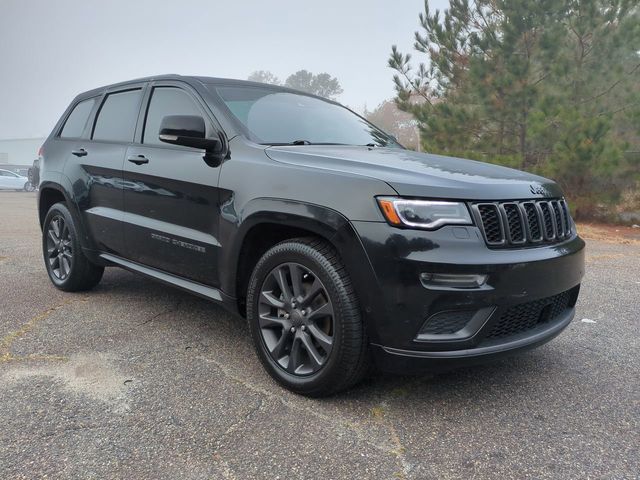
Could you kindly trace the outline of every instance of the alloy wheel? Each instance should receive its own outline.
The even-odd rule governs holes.
[[[326,363],[334,345],[334,309],[327,290],[319,278],[308,268],[297,263],[284,263],[272,270],[267,276],[263,283],[258,301],[259,325],[263,342],[272,359],[282,368],[292,375],[308,375],[318,372]]]
[[[56,215],[49,223],[47,230],[47,260],[50,266],[50,270],[56,279],[61,280],[65,280],[70,274],[73,263],[73,249],[70,229],[62,215]]]

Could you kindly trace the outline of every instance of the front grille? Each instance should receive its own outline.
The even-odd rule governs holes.
[[[504,233],[502,227],[502,223],[500,219],[500,214],[497,206],[492,204],[482,204],[477,207],[482,219],[483,230],[488,243],[500,243],[504,237]]]
[[[529,246],[544,243],[556,243],[571,237],[572,233],[571,222],[568,206],[563,199],[553,199],[551,200],[535,200],[504,202],[476,203],[472,205],[472,209],[484,236],[487,245],[494,248],[503,248],[519,246]]]
[[[544,323],[551,322],[556,319],[569,308],[573,307],[577,299],[578,287],[553,296],[511,307],[505,311],[486,337],[487,339],[508,337],[534,328]]]
[[[512,243],[522,243],[526,241],[525,229],[523,221],[523,216],[517,204],[512,203],[502,205],[506,217],[507,233]]]
[[[523,202],[522,205],[525,211],[526,215],[526,220],[530,230],[531,240],[534,241],[539,241],[543,239],[542,230],[542,226],[539,220],[539,215],[538,211],[534,202]]]
[[[551,212],[551,208],[549,202],[543,202],[538,205],[542,213],[543,223],[543,228],[545,235],[545,239],[551,239],[555,238],[555,232],[553,222],[553,216]]]

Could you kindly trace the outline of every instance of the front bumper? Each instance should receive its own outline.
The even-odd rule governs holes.
[[[476,227],[444,227],[433,232],[393,228],[385,223],[353,222],[368,258],[374,278],[365,308],[370,336],[378,365],[385,370],[408,372],[423,368],[441,368],[476,363],[537,346],[557,336],[572,320],[581,279],[584,273],[584,243],[577,235],[559,244],[531,248],[495,250],[488,248]],[[486,283],[476,288],[438,287],[424,287],[420,280],[420,273],[469,274],[486,275]],[[454,333],[445,329],[443,334],[425,335],[425,326],[440,314],[468,315],[470,321],[466,327]]]
[[[405,374],[413,374],[428,371],[443,371],[466,366],[477,365],[497,360],[505,356],[516,354],[539,346],[551,340],[561,333],[569,324],[574,317],[575,309],[571,307],[557,322],[534,331],[529,331],[517,337],[501,342],[490,343],[462,350],[428,351],[403,350],[373,344],[372,349],[375,362],[380,369],[390,373]]]

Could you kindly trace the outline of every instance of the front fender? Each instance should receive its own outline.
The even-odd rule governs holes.
[[[377,324],[376,317],[385,310],[381,302],[382,296],[371,264],[355,228],[340,212],[322,206],[289,200],[269,198],[261,198],[249,202],[240,214],[230,214],[230,208],[225,211],[221,225],[221,242],[223,249],[220,265],[222,291],[231,296],[237,297],[237,274],[243,243],[253,228],[265,223],[297,228],[305,230],[325,239],[336,248],[351,279],[358,298],[370,341],[377,341],[377,335],[373,326]]]
[[[292,227],[305,230],[329,240],[335,235],[339,228],[348,223],[347,219],[338,212],[321,206],[290,200],[271,198],[261,198],[255,199],[246,204],[240,213],[236,213],[232,207],[232,196],[222,207],[222,218],[220,228],[220,242],[222,246],[222,253],[219,265],[222,290],[233,297],[237,296],[236,287],[237,266],[239,262],[243,244],[248,234],[254,227],[264,224],[281,225],[285,227]]]

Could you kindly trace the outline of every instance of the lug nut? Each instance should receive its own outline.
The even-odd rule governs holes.
[[[304,325],[302,325],[301,329],[302,331],[306,331],[306,326]]]
[[[285,313],[284,316],[285,319],[289,319],[290,318],[290,314],[289,313]]]
[[[307,311],[303,309],[302,311],[301,309],[301,315],[304,316],[305,316],[307,312],[305,312]]]
[[[292,326],[290,330],[292,334],[293,333],[296,331],[296,328]]]

